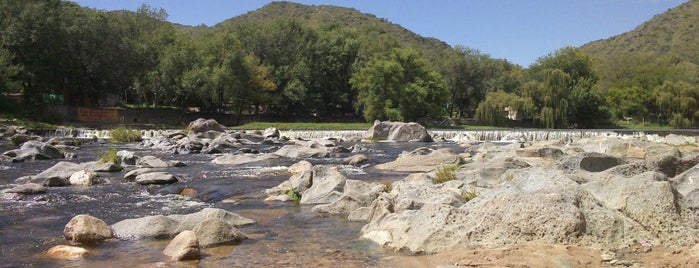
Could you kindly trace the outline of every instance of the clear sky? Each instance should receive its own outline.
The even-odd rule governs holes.
[[[290,1],[310,5],[331,5],[354,8],[362,12],[372,14],[380,18],[385,18],[423,36],[437,38],[453,46],[460,45],[476,49],[495,58],[503,58],[520,65],[527,67],[538,58],[565,46],[579,46],[591,41],[608,38],[631,30],[654,16],[687,1],[682,0],[420,0],[298,0]],[[76,0],[79,5],[104,10],[135,10],[144,3],[152,7],[165,9],[169,15],[169,21],[186,25],[204,25],[212,26],[222,21],[260,8],[271,1],[253,0]]]

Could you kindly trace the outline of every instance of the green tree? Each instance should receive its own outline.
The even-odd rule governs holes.
[[[366,66],[352,76],[349,83],[358,91],[357,104],[358,110],[363,112],[364,118],[368,121],[376,120],[413,121],[427,117],[438,117],[443,115],[449,95],[445,88],[443,80],[440,75],[430,69],[425,59],[420,56],[416,51],[411,49],[400,48],[392,50],[388,58],[377,57],[370,60]]]
[[[680,128],[684,128],[690,126],[694,126],[697,118],[699,118],[699,86],[680,81],[675,82],[669,81],[655,88],[654,93],[657,109],[659,111],[658,118],[668,120],[673,127]],[[686,125],[684,122],[690,122]]]
[[[501,91],[496,91],[492,92],[488,92],[484,101],[481,102],[478,106],[476,112],[478,119],[486,122],[491,125],[502,125],[507,120],[525,120],[530,118],[534,109],[534,105],[531,99],[527,97],[522,97],[515,94]]]
[[[629,87],[613,87],[608,90],[606,96],[606,103],[611,108],[613,116],[618,119],[623,119],[623,117],[632,116],[644,116],[648,114],[649,110],[650,94],[644,89],[638,86],[631,86]]]

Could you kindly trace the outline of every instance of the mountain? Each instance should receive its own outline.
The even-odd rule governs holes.
[[[374,31],[391,36],[400,42],[406,45],[414,45],[429,50],[440,50],[450,48],[448,44],[435,38],[421,36],[397,24],[391,23],[387,19],[379,18],[371,14],[362,13],[356,9],[325,5],[306,5],[290,2],[272,2],[259,9],[224,21],[214,26],[216,28],[223,29],[246,23],[258,24],[281,18],[291,18],[305,24],[317,27],[329,25],[333,25],[366,31]]]
[[[655,57],[669,56],[699,65],[699,0],[691,0],[656,16],[631,31],[607,39],[591,42],[581,47],[584,51],[605,61],[631,56],[644,54]]]

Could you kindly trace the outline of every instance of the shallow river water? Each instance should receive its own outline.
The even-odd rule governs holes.
[[[175,155],[157,150],[141,149],[138,144],[90,143],[80,146],[75,159],[25,161],[21,163],[0,162],[0,190],[16,186],[14,180],[22,176],[36,174],[50,167],[59,161],[83,162],[94,161],[109,148],[127,149],[141,156],[152,155],[165,159],[184,161],[187,166],[168,170],[180,178],[179,183],[163,186],[143,186],[123,181],[123,174],[134,167],[115,173],[98,173],[105,183],[88,187],[51,187],[45,194],[24,196],[18,199],[5,196],[0,197],[0,267],[30,266],[35,267],[162,267],[167,266],[202,267],[391,267],[391,253],[370,242],[359,239],[359,231],[363,224],[348,221],[340,217],[324,217],[310,211],[311,207],[290,203],[264,202],[264,190],[277,185],[290,177],[283,169],[301,159],[282,159],[240,166],[221,166],[210,163],[217,155],[196,154]],[[203,249],[202,260],[176,263],[171,262],[161,253],[170,240],[149,240],[129,241],[111,239],[97,245],[85,246],[91,252],[81,260],[62,260],[49,257],[45,253],[52,245],[69,244],[63,237],[63,228],[74,215],[89,214],[112,224],[121,220],[159,214],[163,215],[192,213],[206,207],[221,208],[255,220],[255,224],[241,227],[241,231],[249,237],[240,244]],[[368,154],[371,165],[364,168],[342,166],[349,178],[387,183],[403,178],[406,174],[377,172],[370,166],[393,160],[401,151],[410,151],[418,147],[451,147],[459,150],[456,144],[448,142],[432,143],[363,143],[362,146],[377,150]],[[340,164],[340,158],[306,159],[315,164]],[[188,198],[179,194],[183,188],[191,188],[195,194]],[[5,141],[0,146],[0,153],[15,147]]]

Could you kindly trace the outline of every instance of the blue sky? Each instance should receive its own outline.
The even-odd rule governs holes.
[[[294,2],[311,5],[331,5],[354,8],[362,12],[373,14],[381,18],[385,18],[423,36],[437,38],[453,46],[460,45],[477,49],[496,58],[503,58],[520,65],[527,67],[538,58],[565,46],[579,46],[591,41],[608,38],[631,30],[654,16],[687,1],[683,0],[466,0],[433,0],[429,1],[403,0],[299,0]],[[250,0],[79,0],[75,2],[83,6],[104,10],[135,10],[144,3],[153,7],[165,9],[169,15],[169,21],[187,25],[204,25],[212,26],[226,19],[252,11],[262,7],[271,1]]]

